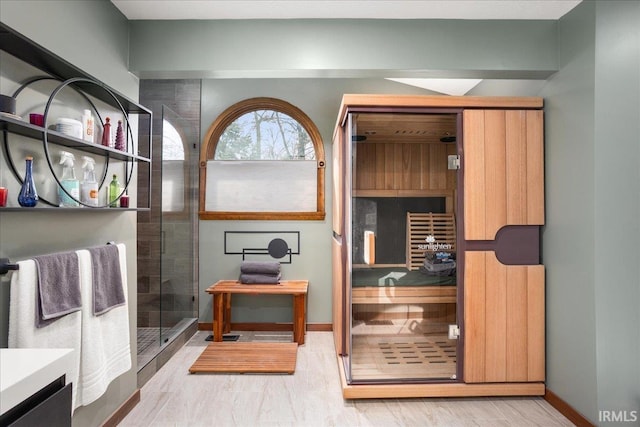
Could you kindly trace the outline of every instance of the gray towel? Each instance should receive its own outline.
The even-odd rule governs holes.
[[[280,274],[280,262],[262,261],[242,261],[240,270],[242,274],[256,274],[275,275]]]
[[[240,274],[240,282],[244,284],[278,284],[280,280],[281,275],[279,274],[274,275],[260,274]]]
[[[92,270],[93,278],[93,314],[96,316],[107,313],[111,309],[125,304],[125,298],[123,290],[120,264],[119,259],[119,251],[116,245],[107,245],[88,249],[91,255]]]
[[[58,318],[81,309],[82,303],[80,288],[78,257],[74,251],[34,257],[38,275],[36,322],[36,328],[44,327]]]

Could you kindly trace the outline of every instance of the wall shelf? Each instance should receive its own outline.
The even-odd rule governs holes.
[[[76,77],[81,77],[97,81],[98,85],[82,83],[78,83],[77,87],[84,92],[111,105],[118,106],[104,88],[113,93],[126,111],[133,114],[147,114],[151,115],[151,111],[116,91],[99,82],[99,80],[61,58],[45,48],[13,30],[4,24],[0,23],[0,49],[62,81]]]
[[[77,138],[71,137],[50,129],[47,132],[47,138],[49,143],[82,150],[89,153],[107,156],[112,159],[123,160],[128,160],[132,159],[141,162],[148,162],[152,161],[148,158],[132,154],[101,145],[87,142]],[[42,127],[30,124],[14,118],[0,115],[0,130],[5,130],[13,134],[21,135],[27,137],[41,140],[45,131]]]
[[[10,151],[9,134],[17,135],[36,140],[42,141],[44,154],[52,174],[58,185],[62,185],[53,168],[49,156],[49,145],[55,145],[74,149],[104,157],[107,166],[111,160],[124,162],[126,180],[121,196],[127,191],[134,172],[134,165],[144,162],[148,183],[148,194],[135,199],[139,202],[143,199],[145,206],[136,206],[129,208],[117,208],[84,206],[76,208],[68,208],[46,207],[40,204],[35,208],[14,208],[19,211],[60,209],[64,211],[77,210],[85,212],[92,209],[107,211],[139,211],[150,210],[151,159],[152,155],[151,139],[152,111],[119,93],[80,69],[0,22],[0,50],[5,52],[47,74],[48,78],[59,79],[61,83],[52,93],[45,109],[45,120],[47,120],[49,107],[58,92],[68,85],[82,94],[98,116],[100,115],[90,97],[122,112],[124,119],[125,129],[129,130],[129,116],[137,115],[141,129],[149,129],[142,137],[139,133],[137,140],[132,134],[131,144],[126,152],[66,135],[51,129],[31,124],[19,117],[0,113],[0,132],[4,137],[5,155],[16,180],[20,183],[21,179],[16,172]],[[81,111],[87,107],[83,105],[71,105]],[[99,187],[103,188],[106,170],[101,182],[98,178]],[[12,212],[14,207],[1,209]],[[26,85],[39,79],[27,80]],[[21,88],[13,96],[17,98]],[[44,204],[52,204],[48,201],[43,199]]]

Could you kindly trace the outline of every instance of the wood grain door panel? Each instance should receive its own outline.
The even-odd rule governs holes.
[[[332,313],[334,340],[337,354],[342,355],[345,351],[344,345],[345,337],[345,317],[344,313],[345,307],[345,291],[344,280],[344,266],[342,260],[342,244],[334,238],[332,240]]]
[[[544,265],[518,266],[507,266],[500,263],[492,251],[466,251],[465,256],[464,281],[465,285],[464,328],[465,349],[464,364],[464,381],[469,383],[488,382],[505,382],[544,381],[545,364],[544,315]]]
[[[506,225],[544,225],[543,119],[543,113],[539,110],[465,110],[463,114],[464,149],[464,202],[465,240],[494,240],[499,229]]]

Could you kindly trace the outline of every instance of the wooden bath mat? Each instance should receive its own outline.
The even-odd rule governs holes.
[[[298,344],[294,342],[283,343],[279,342],[213,342],[208,345],[189,370],[190,373],[206,372],[213,373],[280,373],[293,374],[295,370]]]

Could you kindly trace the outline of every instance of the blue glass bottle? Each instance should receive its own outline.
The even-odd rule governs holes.
[[[20,206],[25,207],[33,207],[37,205],[38,201],[38,197],[33,177],[32,166],[33,158],[29,155],[26,159],[25,177],[20,191],[18,197],[18,202]]]

